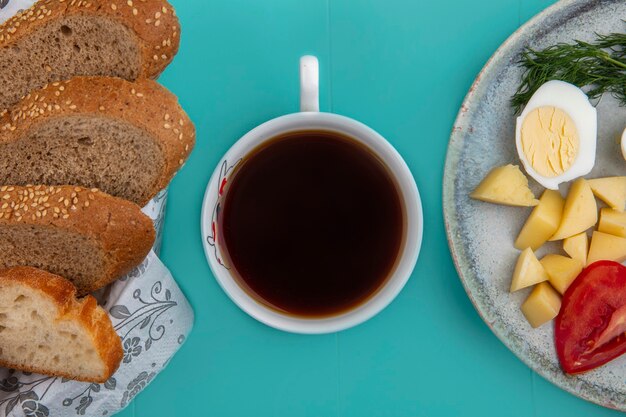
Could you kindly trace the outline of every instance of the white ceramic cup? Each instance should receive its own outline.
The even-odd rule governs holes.
[[[410,277],[418,257],[422,240],[423,218],[420,196],[413,177],[407,165],[395,149],[379,134],[365,125],[350,118],[330,113],[319,112],[319,68],[317,58],[305,55],[300,61],[301,83],[301,112],[278,117],[255,128],[246,134],[234,144],[221,160],[214,172],[207,187],[203,203],[201,225],[205,253],[214,276],[227,295],[244,311],[256,319],[274,328],[296,333],[317,334],[334,332],[349,328],[367,320],[383,310],[400,292]],[[392,274],[378,291],[365,302],[337,315],[321,318],[304,318],[281,313],[256,300],[240,287],[233,275],[231,266],[225,264],[224,248],[217,237],[219,225],[217,218],[224,195],[225,186],[237,165],[254,149],[266,141],[288,132],[302,130],[322,130],[339,132],[352,138],[366,146],[384,162],[397,182],[405,210],[405,240]]]

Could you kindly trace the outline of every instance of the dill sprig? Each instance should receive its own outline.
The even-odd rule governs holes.
[[[572,44],[560,43],[541,50],[536,50],[528,48],[523,52],[519,63],[525,68],[520,85],[511,100],[513,107],[518,114],[541,85],[550,80],[560,80],[568,82],[581,88],[587,87],[586,92],[590,99],[598,99],[603,93],[610,93],[619,100],[621,105],[626,106],[626,34],[615,33],[607,35],[597,34],[596,40],[591,43],[576,40]]]

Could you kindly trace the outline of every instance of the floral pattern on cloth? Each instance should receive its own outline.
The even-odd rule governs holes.
[[[194,316],[191,307],[170,273],[156,255],[159,249],[167,194],[165,190],[156,196],[143,210],[154,222],[158,234],[153,250],[143,262],[127,275],[94,295],[108,312],[115,328],[122,339],[124,354],[120,368],[109,380],[102,384],[78,382],[59,377],[52,377],[0,368],[0,416],[8,417],[110,416],[126,407],[138,393],[144,389],[167,364],[186,339],[193,325]]]

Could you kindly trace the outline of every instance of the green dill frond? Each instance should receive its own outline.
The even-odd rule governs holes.
[[[596,99],[605,93],[610,93],[619,100],[621,104],[626,106],[626,34],[614,33],[606,35],[598,34],[596,40],[591,43],[576,41],[570,44],[566,43],[560,43],[541,50],[535,50],[528,47],[522,54],[519,63],[524,69],[520,85],[512,98],[511,103],[516,113],[520,113],[523,108],[540,86],[549,80],[559,80],[571,83],[581,88],[587,87],[586,92],[590,99]]]

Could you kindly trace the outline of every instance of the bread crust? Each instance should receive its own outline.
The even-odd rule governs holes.
[[[95,278],[88,286],[78,288],[79,294],[86,294],[97,290],[109,284],[129,271],[143,261],[151,249],[155,239],[155,230],[152,222],[135,204],[119,198],[113,197],[97,190],[70,186],[0,186],[0,227],[11,225],[33,225],[45,228],[58,228],[83,235],[96,244],[109,259],[100,277]]]
[[[74,321],[80,324],[92,338],[94,347],[105,367],[105,373],[99,378],[91,380],[66,372],[56,372],[31,366],[23,366],[10,363],[0,360],[0,366],[19,369],[42,374],[58,376],[81,381],[102,383],[109,379],[118,368],[123,357],[123,350],[121,340],[115,331],[110,319],[104,310],[98,306],[94,297],[87,296],[80,300],[76,300],[76,288],[67,280],[59,276],[32,267],[16,267],[10,269],[0,270],[0,285],[24,285],[42,293],[51,298],[58,307],[59,313],[57,320],[65,320]]]
[[[0,26],[0,48],[9,47],[13,45],[56,19],[74,16],[98,16],[107,17],[116,21],[127,27],[138,37],[142,66],[139,78],[156,78],[171,62],[178,51],[180,36],[180,25],[174,9],[166,0],[40,0],[31,7],[17,14]]]
[[[137,127],[146,132],[155,139],[164,157],[164,166],[160,176],[145,201],[135,201],[141,206],[145,205],[150,199],[167,186],[175,174],[182,166],[189,156],[195,144],[195,127],[178,102],[178,98],[156,82],[148,79],[143,79],[133,82],[111,77],[76,77],[67,81],[55,82],[29,94],[12,108],[0,113],[0,150],[2,144],[18,141],[32,129],[48,120],[70,116],[102,117],[120,120]]]

